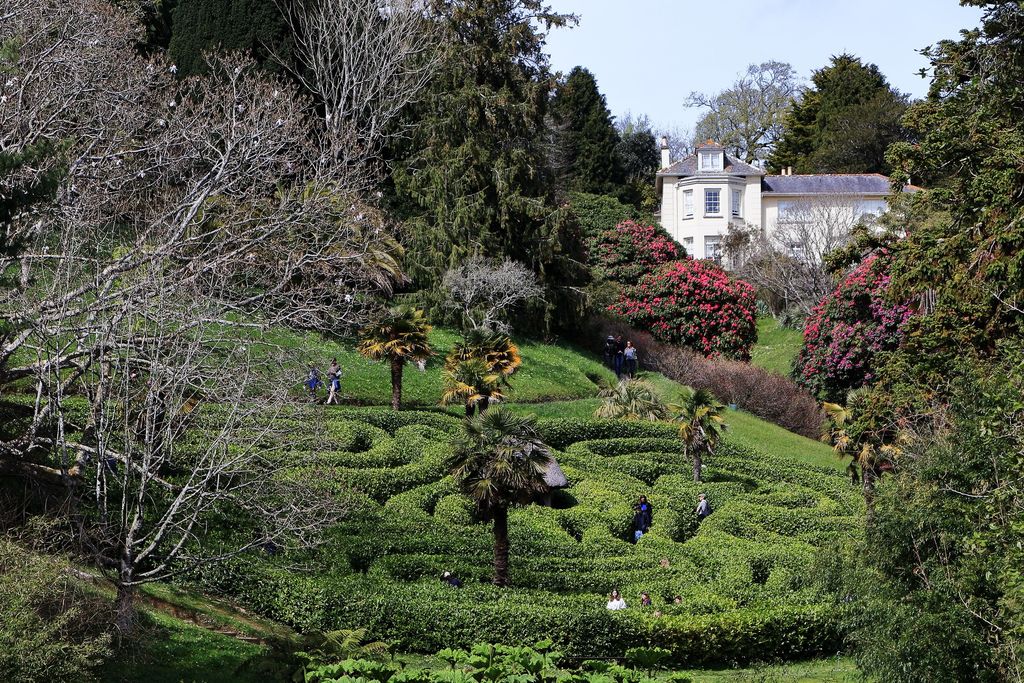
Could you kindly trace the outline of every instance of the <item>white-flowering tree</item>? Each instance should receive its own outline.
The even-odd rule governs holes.
[[[441,284],[446,294],[446,305],[459,314],[464,323],[472,330],[492,331],[507,334],[509,330],[508,317],[515,305],[543,296],[543,290],[533,272],[523,264],[507,259],[498,263],[481,257],[471,257],[460,265],[447,271]]]
[[[69,499],[79,539],[118,584],[118,627],[131,629],[135,587],[188,566],[268,543],[309,543],[321,526],[340,512],[337,501],[322,500],[282,474],[283,461],[275,457],[275,415],[295,410],[285,390],[298,371],[271,353],[261,334],[271,325],[350,326],[363,322],[366,303],[401,279],[395,244],[382,213],[360,198],[371,182],[366,157],[364,141],[340,133],[293,85],[258,72],[241,57],[210,57],[210,76],[179,80],[161,56],[142,57],[135,48],[143,33],[131,16],[101,0],[0,0],[0,316],[0,393],[6,413],[0,437],[0,476],[27,478]],[[248,526],[228,542],[205,548],[203,529],[212,514],[241,510]],[[365,83],[352,83],[334,96],[354,103]],[[346,51],[347,67],[360,68],[362,50]]]

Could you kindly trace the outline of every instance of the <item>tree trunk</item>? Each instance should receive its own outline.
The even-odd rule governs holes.
[[[480,414],[482,414],[488,409],[489,405],[489,397],[483,396],[480,400],[478,404],[478,409]]]
[[[504,587],[508,582],[508,562],[509,552],[508,529],[508,511],[506,507],[500,507],[494,511],[493,520],[494,546],[494,576],[492,582],[495,586]]]
[[[392,408],[397,411],[401,409],[402,387],[402,378],[404,363],[404,359],[399,357],[393,357],[391,360]]]
[[[861,465],[861,472],[862,490],[866,506],[866,520],[869,525],[872,521],[874,516],[874,507],[875,487],[877,476],[873,466],[865,466]]]
[[[475,406],[473,403],[467,402],[465,407],[466,417],[469,418],[473,417],[475,410]]]
[[[701,483],[702,457],[699,449],[694,449],[691,454],[692,455],[694,483]]]
[[[122,561],[122,567],[119,573],[115,606],[115,626],[121,639],[132,637],[136,625],[135,592],[135,586],[130,583],[132,575],[131,569],[125,569]]]

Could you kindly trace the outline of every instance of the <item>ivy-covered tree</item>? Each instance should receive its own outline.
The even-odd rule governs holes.
[[[543,48],[546,30],[569,23],[571,17],[553,12],[542,0],[434,0],[433,6],[446,30],[446,57],[423,99],[408,112],[412,132],[403,147],[393,150],[392,167],[397,209],[406,216],[407,270],[421,290],[435,290],[445,272],[473,255],[518,261],[533,269],[546,292],[542,303],[535,305],[536,328],[571,324],[581,314],[581,299],[577,293],[588,277],[571,209],[554,195],[554,178],[543,141],[548,104],[554,83]]]
[[[794,103],[784,120],[784,131],[768,161],[770,169],[776,171],[790,166],[798,173],[887,173],[889,168],[884,156],[888,146],[906,135],[900,120],[907,107],[908,97],[893,89],[875,64],[866,64],[853,55],[843,54],[831,58],[831,63],[813,74],[812,87],[805,92],[801,100]]]
[[[559,147],[559,157],[565,166],[560,170],[569,189],[600,194],[612,193],[625,179],[617,150],[620,140],[604,97],[600,92],[595,78],[587,69],[577,66],[557,88],[551,104],[551,111],[556,131],[556,143]]]

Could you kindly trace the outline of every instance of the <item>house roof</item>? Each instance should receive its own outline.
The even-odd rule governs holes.
[[[564,488],[568,486],[568,480],[557,461],[552,457],[545,471],[544,480],[546,485],[551,488]]]
[[[891,189],[890,178],[880,174],[814,174],[812,175],[767,175],[762,180],[762,193],[766,195],[805,195],[828,194],[877,195],[882,196],[890,194]],[[912,191],[917,188],[908,187],[903,191]]]
[[[700,175],[720,175],[724,174],[738,176],[764,176],[764,171],[728,155],[724,155],[724,169],[698,171],[697,154],[692,154],[659,171],[657,176],[669,176],[680,177]],[[698,150],[705,151],[712,149],[722,149],[721,147],[701,146]]]

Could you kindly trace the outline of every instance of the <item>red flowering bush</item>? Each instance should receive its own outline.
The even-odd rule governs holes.
[[[872,381],[877,354],[898,348],[905,325],[913,313],[907,305],[889,303],[885,297],[890,282],[888,252],[883,250],[870,256],[840,282],[834,291],[826,296],[815,306],[805,324],[802,347],[797,358],[794,373],[797,382],[823,400],[841,401],[849,391]]]
[[[755,289],[748,283],[732,278],[720,267],[710,261],[686,259],[671,262],[643,276],[635,286],[627,287],[618,301],[610,307],[611,311],[626,318],[634,327],[648,331],[658,340],[688,347],[706,356],[724,356],[741,359],[748,359],[750,348],[756,340]]]
[[[684,251],[662,228],[627,220],[618,224],[615,228],[603,231],[590,245],[590,261],[601,276],[625,286],[636,284],[643,275],[651,272],[663,264],[680,258],[685,255]]]

